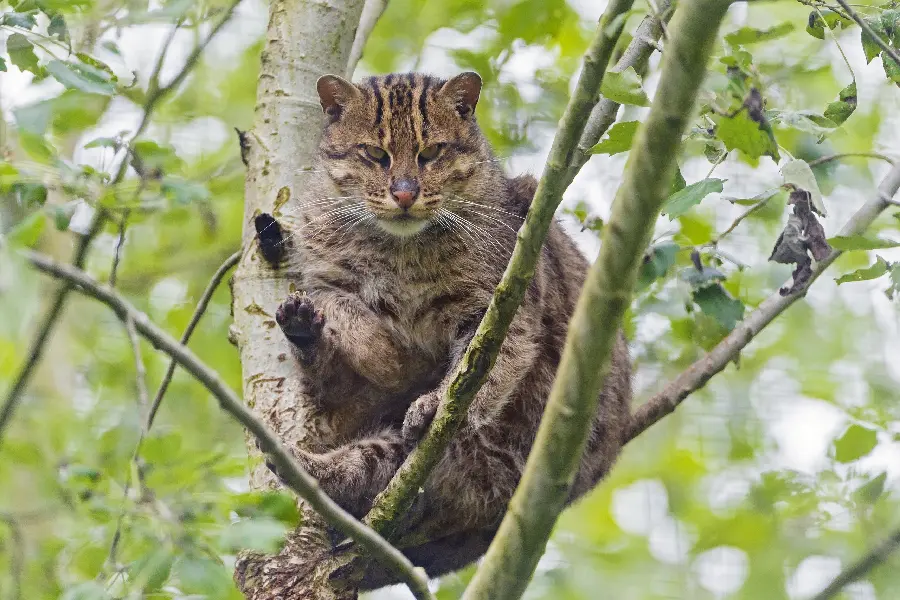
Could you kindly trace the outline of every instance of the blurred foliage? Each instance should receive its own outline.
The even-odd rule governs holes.
[[[741,5],[723,31],[656,238],[648,249],[628,323],[640,397],[648,396],[714,345],[788,276],[791,267],[766,262],[789,216],[787,183],[808,192],[834,247],[847,250],[828,277],[748,348],[736,363],[671,416],[631,444],[606,483],[565,514],[530,590],[529,598],[668,598],[804,598],[900,523],[900,372],[897,367],[900,217],[887,213],[867,237],[841,239],[834,234],[885,169],[877,160],[855,157],[813,162],[837,153],[885,152],[897,158],[899,67],[837,7],[813,1]],[[87,270],[100,279],[108,278],[122,220],[127,223],[117,287],[156,322],[178,336],[213,270],[239,245],[244,174],[232,128],[251,125],[266,7],[248,0],[184,83],[157,108],[146,134],[132,141],[152,71],[174,23],[180,24],[161,73],[166,81],[225,6],[222,0],[8,0],[1,5],[0,170],[0,389],[5,389],[21,364],[52,285],[26,267],[14,250],[27,245],[66,259],[94,209],[102,205],[116,217],[94,244]],[[179,371],[137,460],[132,460],[141,425],[131,348],[124,328],[104,307],[74,296],[0,449],[0,598],[236,598],[229,567],[237,548],[273,549],[298,516],[289,496],[247,492],[244,436],[201,387]],[[365,51],[363,71],[475,69],[486,80],[477,115],[501,161],[520,156],[538,166],[563,108],[601,7],[558,0],[391,0]],[[658,76],[658,55],[646,67],[606,78],[603,92],[626,104],[619,122],[593,150],[597,155],[567,198],[562,219],[571,229],[601,233],[614,186]],[[241,366],[228,339],[229,291],[219,289],[190,346],[239,390]],[[900,587],[900,562],[895,558],[853,587],[847,598],[895,598]],[[892,47],[900,48],[900,10],[892,4],[853,5]],[[168,360],[144,346],[150,389],[158,385]],[[440,599],[459,598],[470,571],[443,580]],[[631,32],[648,9],[638,2],[625,27]],[[118,163],[130,164],[127,178],[113,186]]]

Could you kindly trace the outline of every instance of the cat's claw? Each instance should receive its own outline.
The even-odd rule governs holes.
[[[415,446],[430,425],[436,413],[442,397],[436,393],[431,393],[423,396],[416,400],[408,409],[405,416],[402,431],[402,435],[404,443],[407,447]]]
[[[276,310],[276,321],[290,342],[299,347],[308,347],[320,338],[325,324],[325,315],[320,311],[316,311],[312,300],[307,294],[300,292],[293,292]]]

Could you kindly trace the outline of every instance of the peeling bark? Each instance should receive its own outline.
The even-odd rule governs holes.
[[[329,436],[329,427],[302,392],[288,345],[274,321],[275,308],[288,294],[297,274],[270,266],[256,248],[254,219],[260,212],[275,213],[275,200],[289,194],[302,200],[305,192],[304,174],[311,166],[322,125],[322,112],[315,89],[316,79],[326,73],[344,73],[364,2],[360,0],[272,0],[258,87],[255,125],[248,138],[243,241],[247,249],[232,280],[234,323],[230,335],[241,351],[244,399],[290,446]],[[333,578],[334,572],[354,558],[350,555],[333,556],[323,520],[307,507],[301,506],[302,524],[290,534],[283,550],[276,557],[247,552],[239,558],[234,579],[248,600],[300,599],[349,600],[357,597],[356,589]],[[248,439],[252,468],[250,482],[252,489],[269,489],[279,485],[263,464],[252,439]]]

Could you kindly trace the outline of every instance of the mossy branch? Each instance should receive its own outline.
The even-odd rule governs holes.
[[[676,168],[676,155],[693,110],[720,24],[730,4],[730,0],[688,0],[678,10],[663,59],[661,79],[649,114],[633,145],[624,177],[615,199],[610,219],[604,230],[600,256],[591,269],[571,321],[562,358],[547,407],[521,481],[481,567],[464,594],[465,600],[498,600],[519,598],[530,580],[577,473],[621,321],[629,305],[641,260]]]
[[[624,25],[624,19],[619,19],[615,27],[608,26],[630,9],[634,0],[612,0],[599,23],[595,36],[585,55],[583,69],[554,139],[545,168],[523,226],[519,232],[512,258],[473,339],[461,361],[429,431],[398,471],[384,492],[380,495],[366,520],[375,530],[390,537],[400,518],[412,503],[418,490],[441,457],[446,447],[461,424],[474,397],[488,377],[515,313],[522,301],[531,279],[554,214],[571,179],[568,166],[592,109],[597,101],[602,78]]]
[[[396,572],[408,585],[418,600],[434,599],[428,588],[426,575],[422,569],[414,567],[405,556],[374,531],[357,520],[339,506],[322,491],[313,477],[304,470],[279,439],[278,435],[248,408],[215,371],[205,364],[190,350],[157,326],[113,289],[101,284],[82,271],[71,266],[60,264],[45,256],[34,252],[25,252],[24,255],[34,267],[110,307],[123,322],[131,322],[139,333],[155,347],[168,355],[187,371],[215,397],[223,410],[240,423],[255,437],[263,451],[270,456],[284,482],[333,526],[364,548],[371,556]]]

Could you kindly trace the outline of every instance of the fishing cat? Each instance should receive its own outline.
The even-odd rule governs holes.
[[[505,269],[537,182],[530,176],[507,178],[478,126],[474,112],[483,84],[478,74],[467,72],[447,80],[416,73],[371,77],[356,85],[329,74],[318,80],[317,89],[327,121],[319,147],[317,167],[303,201],[290,208],[284,222],[292,237],[290,258],[303,274],[297,289],[277,310],[277,321],[292,347],[308,390],[337,433],[295,453],[330,497],[357,516],[364,515],[428,425]],[[487,381],[477,394],[462,426],[424,487],[424,513],[415,531],[433,542],[403,550],[433,577],[460,568],[485,552],[519,480],[553,382],[571,316],[586,275],[587,261],[557,223],[552,223],[525,298],[514,319]],[[608,472],[622,444],[630,412],[630,365],[626,342],[620,334],[570,501],[584,494]],[[372,588],[394,582],[393,575],[372,566],[362,587]]]

